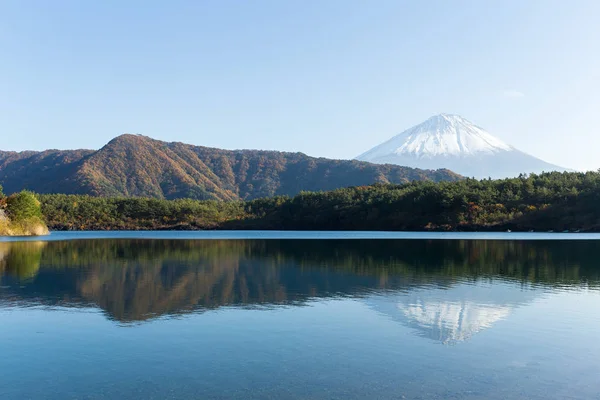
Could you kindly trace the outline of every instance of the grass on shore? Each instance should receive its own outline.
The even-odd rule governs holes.
[[[38,218],[31,218],[17,222],[13,222],[6,219],[4,220],[0,220],[0,236],[38,236],[47,235],[49,231],[45,223]]]

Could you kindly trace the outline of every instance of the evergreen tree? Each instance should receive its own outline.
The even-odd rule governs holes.
[[[42,219],[41,205],[34,193],[27,191],[23,191],[7,197],[7,211],[12,221],[17,222],[32,219]]]

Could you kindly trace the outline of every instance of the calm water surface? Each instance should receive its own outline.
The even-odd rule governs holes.
[[[600,399],[600,240],[525,240],[373,239],[274,239],[223,239],[217,234],[204,241],[176,233],[132,233],[124,235],[91,233],[54,235],[51,241],[0,242],[0,399],[542,399]]]

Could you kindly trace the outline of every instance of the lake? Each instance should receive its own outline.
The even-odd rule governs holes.
[[[45,239],[0,241],[0,399],[480,399],[600,399],[600,242],[595,235],[561,234],[452,234],[213,232],[56,233]]]

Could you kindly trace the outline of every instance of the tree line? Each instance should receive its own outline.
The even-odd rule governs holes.
[[[512,179],[488,180],[466,179],[454,182],[415,181],[407,184],[379,184],[346,188],[323,192],[302,192],[294,197],[282,196],[245,201],[202,201],[186,199],[166,200],[143,198],[108,198],[63,194],[40,195],[42,213],[51,229],[60,230],[167,229],[270,229],[303,230],[510,230],[600,231],[600,172],[552,172],[540,174],[522,175]]]

